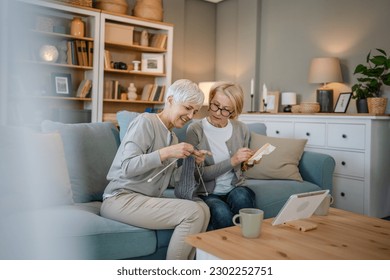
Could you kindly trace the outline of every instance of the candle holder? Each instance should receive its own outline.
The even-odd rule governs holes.
[[[254,107],[253,104],[254,106],[253,101],[254,96],[255,95],[251,94],[251,110],[247,112],[250,113],[254,113],[257,111],[254,111]]]
[[[265,100],[266,99],[263,99],[263,103],[264,109],[262,113],[268,113],[267,110],[267,104]]]

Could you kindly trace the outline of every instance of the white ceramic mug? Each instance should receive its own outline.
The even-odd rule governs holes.
[[[329,194],[328,194],[321,203],[316,210],[314,214],[317,215],[323,216],[328,215],[329,208],[332,204],[334,201],[333,197]]]
[[[244,208],[239,210],[239,214],[235,215],[232,220],[235,225],[241,227],[241,231],[243,236],[247,238],[255,238],[259,237],[261,231],[261,227],[264,217],[264,211],[256,208]],[[240,218],[240,223],[236,222],[237,218]]]

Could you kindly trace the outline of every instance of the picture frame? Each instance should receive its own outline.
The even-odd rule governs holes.
[[[141,71],[143,72],[150,73],[159,73],[163,74],[164,72],[164,54],[156,53],[142,53],[141,67]]]
[[[340,93],[340,95],[339,95],[334,109],[334,113],[345,113],[347,110],[350,100],[352,96],[352,92],[346,92],[344,93]]]
[[[267,95],[267,105],[266,112],[271,113],[277,113],[279,108],[280,91],[269,91]],[[262,99],[260,102],[260,112],[264,112],[264,104]]]
[[[53,73],[51,74],[53,94],[55,95],[71,97],[73,94],[71,78],[71,74],[67,73]]]

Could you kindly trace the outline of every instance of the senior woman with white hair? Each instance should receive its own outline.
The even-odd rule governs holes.
[[[207,205],[202,201],[194,201],[171,198],[161,198],[162,194],[174,177],[178,177],[174,172],[179,172],[174,162],[178,159],[194,156],[197,163],[204,162],[205,154],[201,151],[195,150],[193,146],[187,143],[178,143],[178,139],[172,131],[173,128],[180,128],[190,121],[203,104],[204,96],[197,84],[185,79],[181,79],[172,84],[168,89],[164,109],[158,114],[145,113],[141,114],[130,124],[118,150],[107,176],[109,183],[104,192],[101,210],[101,216],[132,225],[149,229],[174,229],[167,251],[167,259],[193,259],[195,250],[185,242],[185,236],[205,231],[208,224],[210,215]]]

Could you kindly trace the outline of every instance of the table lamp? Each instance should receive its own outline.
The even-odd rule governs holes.
[[[317,89],[317,101],[320,105],[320,112],[333,112],[333,89],[328,88],[326,84],[332,82],[342,82],[342,77],[339,59],[332,57],[327,58],[316,58],[312,59],[309,74],[309,83],[323,83],[323,87]]]
[[[213,85],[216,82],[214,81],[209,81],[207,82],[199,82],[198,86],[202,91],[203,92],[205,97],[204,101],[203,106],[208,106],[209,104],[209,96],[210,90]]]
[[[286,106],[283,111],[286,112],[291,112],[291,105],[295,105],[296,103],[296,93],[294,92],[283,92],[282,94],[281,103]]]

